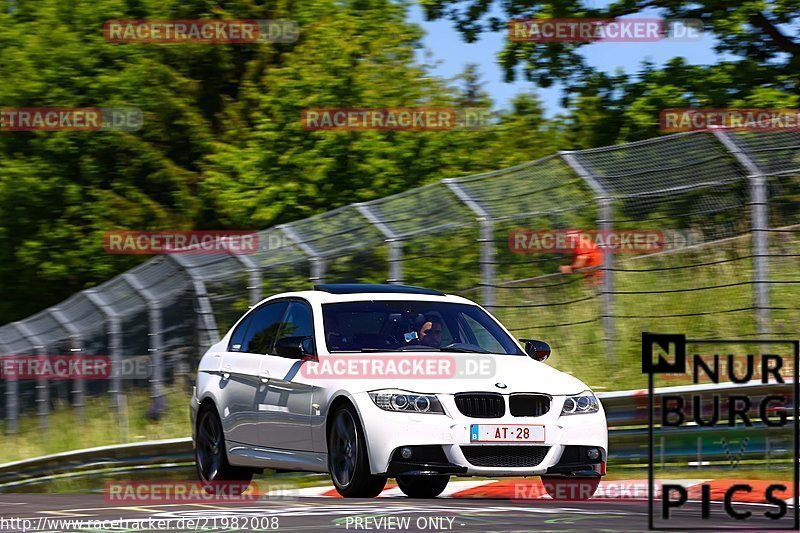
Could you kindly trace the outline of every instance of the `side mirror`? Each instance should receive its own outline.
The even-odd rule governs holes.
[[[290,337],[285,337],[277,340],[275,346],[275,352],[277,356],[293,359],[302,359],[313,354],[313,341],[312,337],[305,336],[294,336]]]
[[[551,353],[551,349],[549,345],[542,341],[530,339],[519,339],[520,342],[524,344],[525,351],[531,358],[541,362],[543,362],[548,359]]]

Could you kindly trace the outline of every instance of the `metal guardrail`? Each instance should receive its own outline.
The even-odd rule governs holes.
[[[678,396],[699,393],[705,406],[711,405],[713,395],[720,397],[721,422],[712,427],[698,426],[693,422],[677,427],[666,427],[657,429],[654,435],[654,463],[661,464],[696,466],[706,464],[730,464],[733,459],[742,463],[773,464],[790,462],[793,456],[792,435],[785,429],[776,428],[771,434],[759,428],[759,439],[754,439],[754,427],[748,428],[740,424],[733,426],[727,425],[727,411],[723,406],[722,399],[734,394],[747,396],[755,411],[765,396],[780,393],[786,397],[786,409],[794,410],[793,383],[784,384],[752,382],[745,384],[725,383],[654,388],[654,419],[659,420],[661,399],[666,394]],[[648,460],[648,398],[646,389],[597,394],[605,408],[609,426],[610,456],[616,463],[628,466],[645,465]],[[709,419],[711,413],[703,411],[703,420]],[[792,427],[789,415],[786,428]],[[692,410],[687,401],[687,409]]]
[[[169,467],[194,461],[191,437],[128,444],[105,446],[61,453],[30,459],[0,464],[0,492],[5,488],[29,483],[55,476],[98,475],[112,470],[117,472],[151,466]],[[647,389],[601,393],[597,395],[603,404],[608,420],[611,459],[619,464],[634,466],[638,463],[645,464],[648,456],[647,447],[648,440]],[[722,426],[708,428],[689,425],[679,428],[658,430],[668,432],[672,450],[656,450],[655,455],[657,461],[688,464],[693,461],[728,462],[731,458],[721,449],[712,451],[708,448],[698,456],[698,437],[707,445],[725,438],[730,442],[739,441],[750,431],[739,426]],[[780,385],[774,384],[751,383],[742,385],[732,384],[681,386],[654,389],[654,395],[697,393],[724,397],[729,394],[746,392],[755,403],[768,394],[775,394],[782,385],[792,408],[791,384]],[[753,457],[763,461],[765,453],[772,454],[775,462],[779,463],[785,454],[793,451],[782,448],[777,443],[773,448],[757,443],[742,452],[740,459],[744,464]]]
[[[643,425],[647,423],[647,409],[648,405],[647,394],[647,389],[635,389],[637,390],[617,391],[596,394],[603,404],[609,423],[609,427]],[[741,393],[745,390],[752,399],[759,399],[766,395],[775,393],[778,387],[785,387],[787,392],[791,394],[791,381],[784,384],[772,383],[763,383],[754,381],[744,384],[727,383],[694,385],[682,385],[670,387],[660,387],[654,388],[654,396],[660,396],[668,394],[677,395],[691,393],[699,393],[705,396],[712,395],[727,396],[730,392]]]
[[[7,485],[16,485],[52,476],[69,475],[79,475],[138,468],[145,466],[162,466],[193,461],[194,457],[191,437],[160,440],[137,443],[97,447],[60,453],[29,459],[0,464],[0,490]]]

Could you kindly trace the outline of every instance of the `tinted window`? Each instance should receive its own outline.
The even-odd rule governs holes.
[[[287,302],[278,302],[267,304],[253,311],[251,322],[244,339],[241,351],[251,353],[263,354],[272,353],[274,345],[281,322],[283,316],[287,306]]]
[[[242,344],[254,313],[250,313],[238,324],[232,335],[228,350],[232,352],[238,352],[242,351]]]
[[[288,311],[281,328],[279,338],[303,336],[304,337],[313,337],[312,316],[310,307],[304,303],[293,301],[289,305]]]

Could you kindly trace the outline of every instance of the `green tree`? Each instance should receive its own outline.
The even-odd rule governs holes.
[[[646,62],[635,75],[595,73],[587,80],[584,88],[572,99],[571,106],[564,118],[566,133],[572,148],[585,148],[609,145],[619,142],[640,140],[662,134],[659,120],[661,111],[670,108],[724,108],[728,107],[751,108],[795,108],[800,102],[800,95],[790,89],[790,81],[784,76],[777,75],[768,65],[760,66],[751,61],[723,62],[713,65],[690,65],[682,58],[673,58],[661,70]]]
[[[761,65],[770,64],[780,74],[790,76],[796,82],[800,73],[800,43],[785,32],[787,28],[795,27],[800,20],[800,0],[779,0],[771,2],[742,1],[733,3],[717,0],[688,1],[644,0],[618,0],[596,8],[580,0],[524,1],[497,2],[491,1],[474,2],[463,0],[420,0],[430,21],[445,18],[452,20],[467,42],[475,42],[482,32],[489,30],[505,30],[509,20],[555,17],[611,18],[639,13],[645,10],[667,18],[696,18],[702,20],[705,28],[718,38],[715,50],[751,60]],[[557,80],[576,86],[593,71],[579,52],[586,43],[538,43],[509,40],[499,60],[509,81],[517,77],[517,66],[522,66],[525,77],[544,87]]]
[[[567,18],[609,18],[642,13],[669,18],[694,18],[702,20],[705,29],[716,37],[716,51],[726,58],[712,65],[702,66],[689,65],[679,57],[660,68],[646,62],[636,74],[606,73],[593,68],[581,53],[586,43],[540,43],[508,40],[498,59],[508,82],[522,77],[544,88],[560,81],[565,87],[563,105],[568,108],[561,127],[568,135],[570,148],[586,148],[659,135],[659,112],[667,107],[727,107],[740,106],[763,107],[792,107],[797,101],[797,86],[800,79],[800,44],[788,30],[800,23],[800,0],[780,0],[773,2],[725,2],[716,0],[686,1],[619,0],[597,7],[578,0],[479,2],[460,0],[420,0],[429,20],[450,19],[468,43],[476,41],[482,32],[506,30],[510,20],[554,17]]]
[[[236,0],[220,5],[210,0],[79,0],[66,4],[58,0],[22,1],[15,11],[0,10],[0,105],[7,107],[134,107],[143,110],[144,126],[136,132],[0,132],[0,323],[19,319],[121,272],[147,257],[110,255],[103,251],[103,233],[115,229],[259,229],[354,202],[374,199],[446,177],[493,169],[506,161],[538,156],[537,127],[516,128],[529,134],[530,146],[515,136],[520,148],[511,157],[501,149],[508,117],[500,119],[497,131],[399,132],[338,132],[304,131],[300,122],[301,110],[314,107],[366,107],[457,106],[477,95],[477,73],[466,94],[415,60],[422,30],[406,21],[406,5],[388,0],[310,0],[306,2]],[[103,23],[109,19],[161,19],[293,19],[302,27],[297,43],[230,45],[180,44],[110,44],[103,39]]]

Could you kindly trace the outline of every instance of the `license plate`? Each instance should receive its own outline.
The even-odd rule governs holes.
[[[544,442],[545,438],[545,428],[541,425],[497,425],[471,424],[470,439],[471,442]]]

